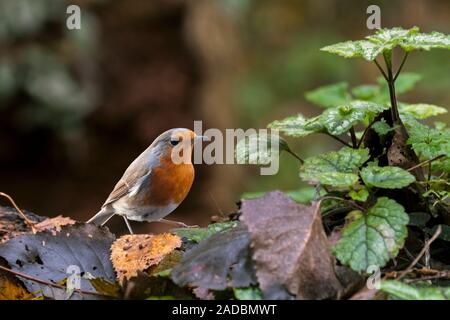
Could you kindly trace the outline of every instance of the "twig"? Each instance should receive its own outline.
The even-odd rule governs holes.
[[[327,135],[331,137],[345,145],[351,148],[353,147],[348,143],[338,137],[327,132],[323,132]]]
[[[447,155],[443,154],[438,156],[437,156],[433,158],[422,162],[412,167],[407,169],[407,171],[412,171],[416,169],[432,162],[441,158],[445,157]]]
[[[359,148],[360,147],[368,131],[373,125],[373,124],[378,121],[377,120],[373,120],[365,129],[361,137],[359,143],[358,141],[357,148]]]
[[[8,199],[17,211],[19,214],[30,227],[32,227],[38,222],[35,222],[29,219],[24,213],[17,205],[12,198],[12,197],[5,193],[1,192],[0,191],[0,196],[2,196]]]
[[[439,225],[432,237],[428,240],[426,242],[424,246],[417,257],[414,260],[408,267],[408,268],[403,271],[402,272],[397,279],[398,281],[402,278],[413,269],[415,265],[419,262],[423,255],[426,253],[430,246],[436,239],[440,234],[442,230],[440,225]]]
[[[3,266],[0,266],[0,270],[13,274],[17,276],[34,282],[53,287],[64,290],[66,290],[66,287],[62,285],[37,278],[31,276],[17,271],[12,270]],[[82,290],[80,289],[74,289],[74,292],[81,293],[79,294],[93,295],[109,297],[114,297],[115,299],[115,296],[103,293]]]
[[[401,71],[405,63],[408,56],[409,52],[406,51],[400,66],[399,67],[399,68],[394,77],[393,81],[395,82]]]
[[[386,74],[380,65],[377,61],[376,59],[374,60],[373,60],[376,65],[377,66],[379,70],[382,74],[386,81],[388,81],[388,78]]]

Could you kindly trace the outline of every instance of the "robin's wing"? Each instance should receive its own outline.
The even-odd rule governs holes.
[[[116,201],[124,196],[128,194],[136,194],[139,190],[144,181],[150,177],[151,171],[147,157],[147,153],[143,152],[140,156],[133,161],[127,169],[122,177],[115,186],[113,190],[105,202],[102,207],[103,207]]]

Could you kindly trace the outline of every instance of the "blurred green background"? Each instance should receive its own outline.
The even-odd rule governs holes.
[[[380,5],[382,27],[419,27],[426,32],[435,30],[450,34],[450,0],[349,1],[329,0],[88,0],[0,0],[0,190],[12,195],[21,206],[42,215],[62,214],[79,219],[86,219],[97,211],[126,167],[160,132],[173,127],[193,127],[193,120],[203,120],[203,128],[264,128],[269,122],[300,112],[308,116],[317,114],[321,111],[304,100],[304,93],[319,86],[347,80],[350,85],[375,82],[378,72],[374,65],[364,61],[342,59],[319,51],[322,46],[348,39],[358,39],[372,32],[366,28],[366,8],[371,4]],[[205,224],[210,216],[235,210],[235,203],[243,192],[257,192],[275,189],[298,190],[304,185],[298,178],[298,163],[288,155],[282,155],[280,172],[275,176],[260,176],[257,168],[245,166],[197,166],[197,179],[187,200],[169,217],[193,224]],[[416,90],[401,98],[407,102],[428,102],[446,107],[450,106],[450,61],[448,52],[437,50],[427,53],[419,52],[411,55],[404,70],[420,73],[423,77]],[[299,141],[288,141],[303,158],[338,146],[329,137],[315,135]],[[81,7],[81,30],[67,30],[66,25],[66,8],[71,3]],[[158,230],[167,226],[140,224],[138,231]],[[113,222],[112,228],[124,229],[119,218]],[[447,116],[432,119],[449,122]]]

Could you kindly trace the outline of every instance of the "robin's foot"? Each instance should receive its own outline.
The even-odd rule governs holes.
[[[128,219],[124,216],[123,217],[125,222],[128,229],[130,233],[130,234],[134,234],[130,224],[129,223]]]
[[[190,226],[182,222],[175,221],[164,219],[159,219],[158,221],[162,223],[165,223],[169,225],[175,226],[181,228],[197,228],[200,227],[196,225]]]

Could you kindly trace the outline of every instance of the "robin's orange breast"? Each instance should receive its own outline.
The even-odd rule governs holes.
[[[160,160],[160,166],[153,169],[149,191],[149,195],[144,202],[145,205],[160,207],[175,203],[178,204],[182,202],[187,195],[192,185],[194,178],[194,169],[192,164],[175,164],[172,162],[170,157],[162,157]]]

